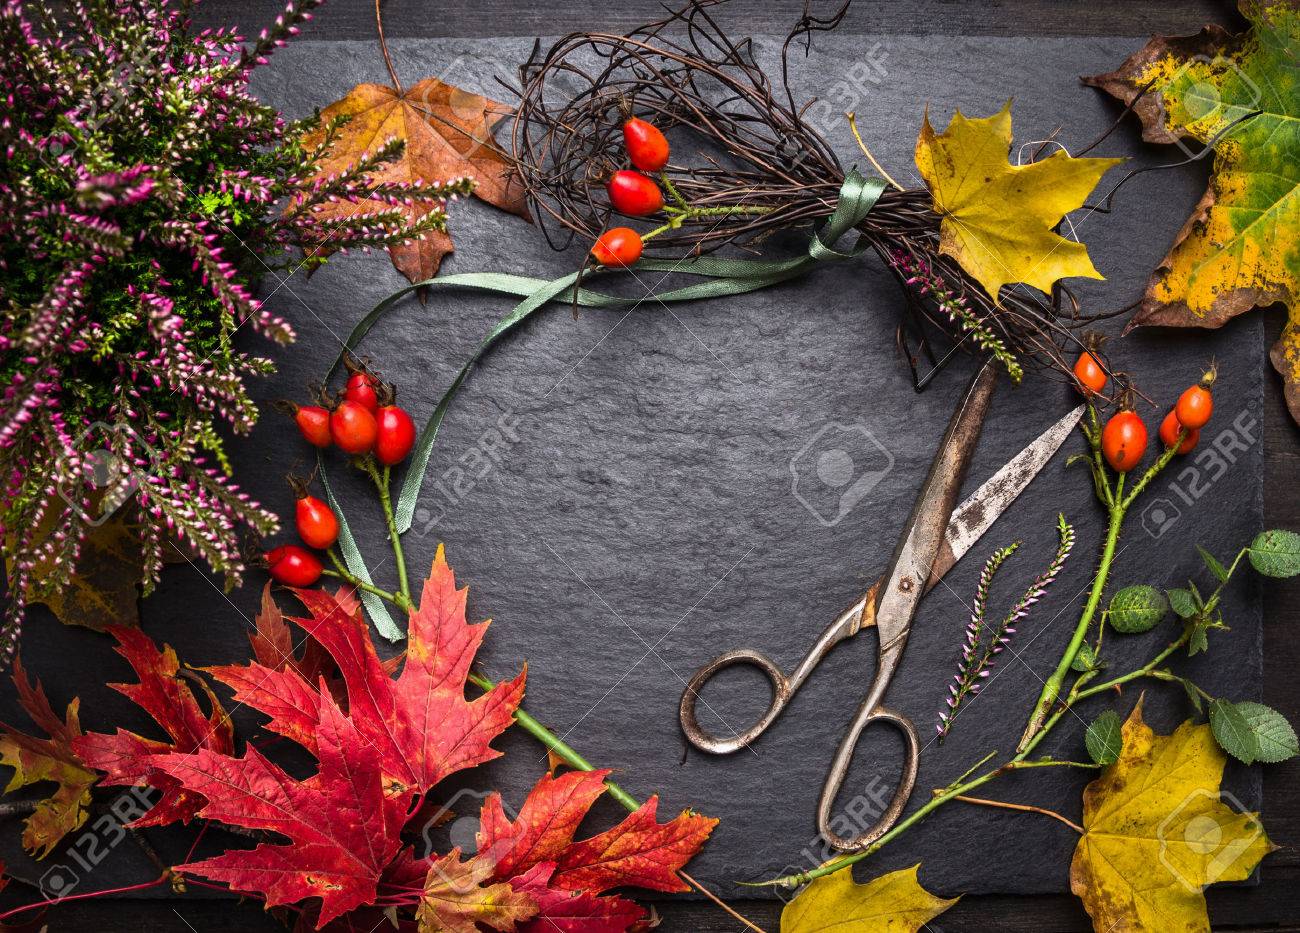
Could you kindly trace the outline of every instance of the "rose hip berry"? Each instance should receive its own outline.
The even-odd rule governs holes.
[[[1210,420],[1213,410],[1213,398],[1211,390],[1216,378],[1216,371],[1212,368],[1203,377],[1198,385],[1190,387],[1183,392],[1175,406],[1175,410],[1179,423],[1191,430],[1202,428]]]
[[[372,414],[377,411],[379,404],[378,391],[377,393],[378,381],[372,375],[363,371],[355,371],[349,377],[344,392],[344,398],[357,403],[369,410]]]
[[[377,425],[375,417],[366,406],[346,398],[335,409],[330,417],[330,431],[334,444],[347,453],[357,455],[368,453],[374,446],[377,433]]]
[[[326,550],[336,542],[339,532],[339,521],[326,502],[308,493],[298,498],[295,509],[297,530],[302,540],[310,547],[320,550]]]
[[[599,264],[607,266],[629,266],[635,263],[641,256],[643,244],[638,233],[630,227],[614,227],[602,233],[591,249],[591,254]]]
[[[313,446],[324,449],[329,447],[332,442],[330,430],[330,414],[328,410],[319,406],[293,406],[294,412],[293,416],[302,437]]]
[[[305,548],[298,545],[284,545],[273,549],[265,555],[270,575],[275,581],[285,585],[300,587],[310,586],[318,581],[323,571],[323,565],[317,557]]]
[[[1119,472],[1129,472],[1138,465],[1144,455],[1148,439],[1147,428],[1139,415],[1131,409],[1123,409],[1111,417],[1107,422],[1102,433],[1102,449],[1105,457],[1112,468]]]
[[[415,441],[416,433],[414,423],[409,414],[397,405],[387,405],[380,408],[377,414],[377,436],[374,449],[376,459],[385,466],[392,466],[404,460],[410,452]]]
[[[1183,427],[1179,421],[1175,411],[1171,410],[1162,421],[1158,434],[1163,446],[1167,448],[1174,446]],[[1179,455],[1187,454],[1195,447],[1199,440],[1200,429],[1191,429],[1177,451]]]
[[[607,185],[608,196],[615,209],[624,214],[637,217],[651,214],[662,209],[664,202],[662,192],[653,180],[637,171],[621,170],[614,173]]]
[[[669,144],[663,133],[652,124],[640,118],[632,117],[624,122],[623,129],[625,146],[632,164],[640,170],[650,172],[658,171],[666,165],[669,158],[670,150]]]

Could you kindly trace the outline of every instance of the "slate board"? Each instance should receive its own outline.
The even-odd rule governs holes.
[[[649,300],[630,313],[551,310],[507,339],[475,373],[444,424],[406,552],[417,576],[443,540],[460,581],[471,585],[470,618],[496,620],[481,658],[488,673],[503,677],[529,661],[528,708],[640,797],[659,790],[664,814],[690,806],[723,821],[691,871],[725,895],[735,882],[806,868],[826,855],[814,829],[814,805],[829,760],[874,671],[874,634],[836,649],[778,724],[751,750],[721,759],[686,750],[675,712],[684,681],[702,660],[749,643],[791,667],[830,618],[855,599],[883,568],[971,364],[965,359],[916,396],[892,340],[900,298],[889,275],[872,261],[818,271],[812,278],[734,299],[665,308]],[[1119,62],[1140,40],[820,36],[808,62],[795,62],[796,94],[817,93],[856,113],[881,162],[916,182],[910,154],[924,103],[940,127],[955,107],[983,116],[1014,94],[1016,141],[1039,140],[1061,122],[1061,143],[1077,149],[1109,124],[1118,108],[1074,79]],[[1016,538],[1025,545],[999,576],[992,604],[1006,607],[1055,548],[1054,517],[1063,510],[1080,535],[1074,559],[1017,636],[1014,651],[944,745],[926,744],[915,803],[994,748],[1010,748],[1077,615],[1104,526],[1082,470],[1067,471],[1060,457],[923,606],[888,703],[914,718],[928,744],[983,558]],[[1156,399],[1167,400],[1214,356],[1223,370],[1214,429],[1226,457],[1167,473],[1147,501],[1166,505],[1131,517],[1115,582],[1175,585],[1198,568],[1193,542],[1226,555],[1262,527],[1262,327],[1253,315],[1216,333],[1139,333],[1111,346],[1112,359]],[[1067,891],[1072,833],[1052,820],[953,804],[871,859],[870,873],[922,862],[922,882],[940,893]],[[295,323],[299,344],[278,354],[280,373],[256,387],[258,400],[301,396],[363,312],[405,283],[382,255],[340,257],[313,277],[263,283],[270,306]],[[437,292],[424,307],[410,299],[363,346],[415,413],[428,412],[460,363],[510,302],[474,294]],[[1113,214],[1088,216],[1079,226],[1106,281],[1080,287],[1090,310],[1131,302],[1204,187],[1204,169],[1184,168],[1135,180]],[[259,586],[226,596],[200,572],[177,566],[145,607],[146,629],[195,665],[242,660]],[[87,727],[144,726],[131,705],[98,685],[125,675],[106,638],[56,625],[34,609],[23,655],[58,705],[80,694]],[[259,92],[295,117],[385,73],[371,42],[304,42],[277,53]],[[576,257],[552,253],[523,222],[475,202],[458,203],[451,221],[458,249],[445,271],[495,270],[545,275],[571,271]],[[1178,663],[1212,693],[1257,700],[1261,682],[1261,619],[1258,583],[1245,574],[1223,603],[1232,631],[1216,635],[1213,656]],[[1076,402],[1066,386],[1032,378],[1022,390],[1000,387],[968,480],[970,490]],[[495,93],[494,72],[509,77],[529,41],[450,39],[391,43],[404,80],[435,73],[471,90]],[[231,448],[239,475],[252,495],[287,515],[292,499],[280,476],[310,461],[270,409],[250,439]],[[498,786],[515,805],[546,764],[538,746],[522,732],[498,740],[506,757],[447,786],[462,804]],[[884,801],[901,766],[900,743],[883,731],[864,739],[844,795]],[[1048,771],[1001,780],[989,793],[1078,815],[1082,775]],[[859,469],[883,475],[837,522],[833,492],[816,484],[816,456],[847,447]],[[729,675],[705,697],[729,724],[746,724],[766,695],[757,673]],[[382,523],[361,485],[333,470],[358,538],[384,557]],[[482,448],[503,421],[520,437],[468,492],[454,474],[458,459]],[[122,842],[80,890],[138,881],[152,873],[136,848]],[[1166,731],[1189,712],[1180,689],[1147,686],[1147,721]],[[1144,659],[1170,636],[1170,629],[1109,641],[1116,669]],[[1097,153],[1134,155],[1137,165],[1173,161],[1178,150],[1141,147],[1128,124]],[[1095,703],[1042,748],[1060,757],[1081,757],[1083,723],[1105,704]],[[1260,806],[1259,771],[1229,765],[1227,787],[1250,810]],[[61,857],[36,866],[18,853],[13,831],[0,848],[16,875],[35,878]],[[166,859],[179,860],[189,837],[166,829],[153,838]],[[847,165],[857,152],[837,119],[824,127]],[[792,488],[792,459],[803,473],[805,506]],[[22,722],[6,689],[0,714]],[[620,816],[617,806],[601,805],[592,823]],[[245,731],[257,721],[245,709],[235,715]],[[1138,692],[1117,699],[1126,714]]]

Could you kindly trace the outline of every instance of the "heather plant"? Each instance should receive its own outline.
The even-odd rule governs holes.
[[[26,602],[58,592],[74,573],[88,532],[112,516],[138,530],[146,595],[156,581],[168,546],[206,562],[232,586],[241,581],[245,537],[274,532],[276,521],[232,481],[223,438],[250,430],[258,414],[244,380],[271,371],[270,360],[247,351],[248,331],[282,344],[293,339],[293,329],[254,298],[256,281],[284,270],[315,269],[337,250],[388,246],[445,228],[444,201],[470,190],[468,178],[418,185],[367,181],[369,173],[402,155],[402,141],[389,140],[338,173],[317,175],[344,121],[287,121],[248,92],[250,74],[297,32],[319,0],[291,3],[271,27],[249,45],[231,31],[192,32],[188,3],[87,1],[49,6],[11,2],[0,8],[0,419],[0,530],[7,560],[8,609],[0,640],[0,659],[12,655]],[[392,206],[351,217],[323,216],[325,205],[366,200]],[[321,128],[319,144],[303,139]]]

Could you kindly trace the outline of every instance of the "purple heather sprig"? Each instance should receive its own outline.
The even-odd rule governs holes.
[[[1021,542],[1015,542],[995,552],[987,561],[980,575],[957,671],[948,687],[947,708],[939,713],[936,728],[940,743],[949,734],[957,713],[963,702],[979,693],[985,680],[996,665],[996,658],[1010,643],[1019,623],[1028,613],[1030,608],[1043,597],[1060,572],[1074,545],[1075,533],[1061,514],[1058,518],[1059,546],[1054,558],[1045,570],[1037,576],[1011,610],[996,626],[988,624],[986,617],[989,591],[995,575],[1004,562],[1019,548]]]
[[[901,277],[907,287],[916,289],[918,294],[931,298],[950,320],[975,339],[980,348],[988,352],[1004,366],[1013,382],[1020,383],[1024,374],[1023,367],[1006,345],[970,308],[966,298],[954,292],[943,277],[934,271],[927,261],[901,249],[893,249],[887,259]]]
[[[193,33],[186,2],[31,4],[0,0],[0,434],[0,531],[9,565],[6,621],[0,632],[0,665],[14,652],[26,600],[56,594],[74,574],[86,533],[115,509],[141,534],[144,593],[156,583],[167,546],[199,556],[235,585],[243,571],[242,538],[270,534],[277,520],[231,482],[220,429],[245,435],[258,417],[244,379],[271,371],[271,361],[239,351],[232,338],[244,326],[280,343],[293,339],[292,328],[255,298],[257,280],[274,269],[317,268],[333,253],[390,246],[445,229],[445,213],[437,207],[413,222],[400,207],[413,201],[443,203],[471,191],[471,179],[432,179],[420,185],[367,181],[366,174],[401,155],[401,140],[384,141],[347,172],[319,177],[341,122],[330,123],[319,146],[302,145],[319,118],[288,123],[249,93],[250,73],[296,34],[320,0],[297,0],[250,46],[229,29]],[[343,220],[320,220],[319,205],[337,200],[382,202],[395,208]]]

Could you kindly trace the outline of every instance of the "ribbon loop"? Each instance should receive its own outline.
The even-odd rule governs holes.
[[[421,287],[463,287],[516,296],[521,300],[491,328],[439,401],[420,434],[396,504],[395,517],[399,534],[411,529],[417,500],[439,427],[449,405],[475,364],[500,338],[551,301],[574,302],[584,307],[628,308],[650,299],[663,303],[705,299],[756,291],[801,275],[820,263],[855,258],[867,248],[860,238],[843,250],[837,247],[838,241],[866,217],[885,189],[885,180],[863,176],[855,167],[846,174],[833,211],[823,226],[810,239],[806,255],[780,260],[752,260],[707,256],[690,260],[642,260],[635,269],[699,276],[706,281],[639,298],[608,295],[578,286],[579,273],[571,273],[553,280],[493,272],[460,274],[425,280],[404,288],[383,300],[354,327],[345,344],[352,351],[379,319],[403,297]],[[363,579],[368,578],[358,552],[344,551],[349,569]],[[395,626],[385,612],[376,620],[386,638],[393,638]],[[342,354],[326,376],[332,375],[342,359]],[[611,270],[590,271],[587,277]]]

